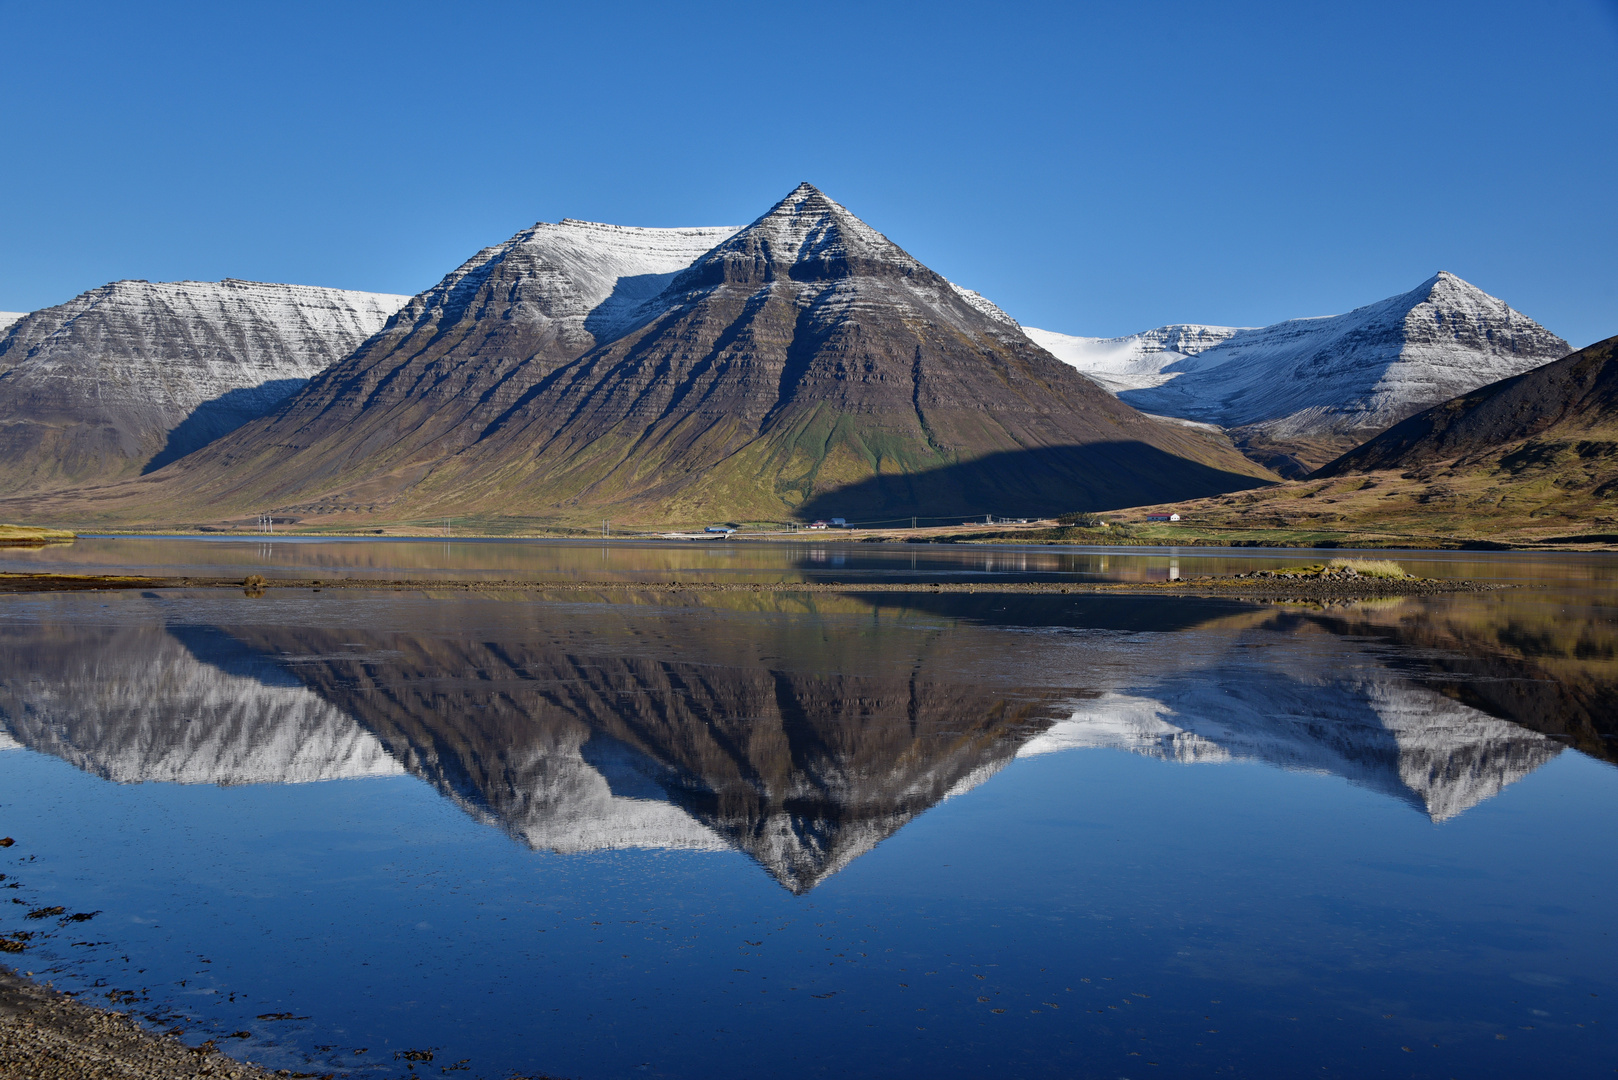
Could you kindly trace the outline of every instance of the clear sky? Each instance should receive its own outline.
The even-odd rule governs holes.
[[[1118,335],[1173,321],[1248,325],[1337,312],[1412,288],[1439,268],[1457,273],[1581,345],[1618,332],[1618,0],[1310,3],[825,3],[313,4],[49,4],[0,0],[0,311],[42,308],[112,279],[246,278],[408,293],[427,287],[475,251],[537,221],[571,217],[633,225],[745,224],[806,178],[944,275],[984,293],[1026,324],[1077,334]]]

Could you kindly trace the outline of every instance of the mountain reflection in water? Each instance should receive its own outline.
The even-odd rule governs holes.
[[[385,633],[326,627],[160,625],[84,626],[70,619],[0,630],[0,750],[14,742],[115,782],[291,783],[410,772],[472,815],[535,848],[571,852],[637,847],[745,851],[791,892],[804,893],[939,802],[982,783],[1019,755],[1103,746],[1185,763],[1244,759],[1340,776],[1445,821],[1497,793],[1561,752],[1555,717],[1530,716],[1539,732],[1511,721],[1511,680],[1534,684],[1537,671],[1481,647],[1456,653],[1466,636],[1452,633],[1425,669],[1395,649],[1365,651],[1366,637],[1398,644],[1398,604],[1312,612],[1148,598],[893,595],[839,600],[848,614],[886,617],[880,626],[779,616],[718,634],[689,608],[591,604],[585,637],[539,628],[477,641],[455,633],[450,616],[435,629]],[[995,675],[972,663],[985,633],[1026,660]],[[1492,664],[1493,689],[1458,693],[1456,671]],[[651,617],[665,632],[650,641],[642,623]],[[1611,691],[1598,677],[1594,701]],[[1415,620],[1431,638],[1432,619]]]

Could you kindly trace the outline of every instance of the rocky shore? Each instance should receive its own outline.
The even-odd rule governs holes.
[[[174,1035],[152,1033],[140,1027],[127,1014],[91,1007],[0,965],[0,1080],[241,1080],[273,1080],[290,1075],[239,1062],[220,1052],[210,1040],[191,1047]]]

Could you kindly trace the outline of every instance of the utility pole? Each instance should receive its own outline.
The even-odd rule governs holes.
[[[602,536],[604,539],[609,537],[610,533],[610,521],[605,518],[602,522]]]

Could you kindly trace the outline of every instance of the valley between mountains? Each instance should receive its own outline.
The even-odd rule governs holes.
[[[1400,491],[1428,482],[1403,472],[1393,481],[1381,432],[1567,357],[1568,342],[1473,285],[1442,271],[1409,292],[1343,314],[1251,329],[1180,324],[1106,340],[1025,328],[989,300],[945,279],[807,182],[746,227],[638,228],[577,221],[538,224],[480,252],[414,298],[249,282],[111,283],[56,307],[18,317],[0,335],[0,520],[79,527],[244,527],[267,515],[283,526],[340,530],[454,520],[493,532],[688,527],[718,520],[765,525],[838,518],[887,528],[1161,505],[1225,523],[1312,520],[1290,480],[1374,472]],[[1575,469],[1556,472],[1557,500],[1522,498],[1522,468],[1487,484],[1511,495],[1468,495],[1436,528],[1464,534],[1501,515],[1556,516],[1535,535],[1600,533],[1618,478],[1603,419],[1588,422]],[[1496,423],[1466,445],[1474,465],[1503,440],[1530,438]],[[1559,408],[1572,384],[1551,380],[1535,391],[1543,411]],[[1413,505],[1433,504],[1430,484]]]

